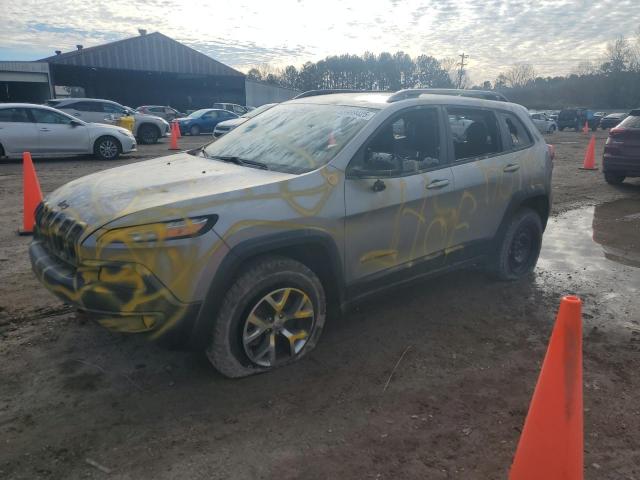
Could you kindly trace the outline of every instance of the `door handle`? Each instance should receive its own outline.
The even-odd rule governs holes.
[[[51,130],[47,128],[40,128],[39,130],[42,132],[48,132]]]
[[[374,192],[380,192],[385,190],[386,188],[386,184],[381,179],[377,179],[373,184],[371,188]]]
[[[503,171],[508,173],[517,171],[518,169],[519,171],[520,165],[518,164],[509,164],[503,168]]]
[[[82,116],[81,113],[76,113],[78,112],[72,114],[77,117],[81,117]]]
[[[445,187],[449,185],[450,181],[446,179],[443,179],[439,180],[434,180],[428,184],[426,186],[427,189],[437,189]]]

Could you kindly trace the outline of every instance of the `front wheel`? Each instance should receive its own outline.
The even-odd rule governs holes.
[[[141,143],[147,145],[154,144],[158,141],[160,134],[159,129],[153,125],[146,124],[139,127],[137,134]]]
[[[108,161],[115,160],[118,158],[122,150],[119,142],[116,138],[109,136],[103,136],[96,140],[94,144],[94,153],[100,160],[104,160]]]
[[[512,281],[520,279],[533,271],[537,262],[541,248],[543,228],[540,217],[535,211],[528,208],[523,208],[517,212],[511,220],[502,238],[491,269],[494,275],[501,280]]]
[[[613,185],[620,185],[624,181],[626,177],[622,175],[617,175],[609,173],[605,173],[604,175],[606,183]]]
[[[200,135],[201,131],[200,127],[197,125],[193,125],[190,129],[190,135],[195,136],[196,136]]]
[[[321,334],[326,318],[326,299],[323,286],[315,273],[303,264],[292,259],[274,256],[261,259],[251,265],[240,274],[226,293],[214,324],[212,338],[206,351],[209,360],[218,371],[227,377],[236,378],[263,372],[297,361],[314,348]]]
[[[548,130],[548,131],[549,134],[553,134],[555,132],[556,128],[556,126],[555,125],[551,125]]]

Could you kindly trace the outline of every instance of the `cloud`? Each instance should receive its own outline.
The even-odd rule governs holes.
[[[47,56],[57,49],[68,51],[80,43],[87,47],[137,34],[138,27],[161,32],[225,63],[240,69],[263,63],[300,65],[309,60],[315,61],[332,54],[392,51],[401,50],[413,56],[425,54],[440,58],[457,56],[461,50],[469,55],[469,69],[474,80],[494,79],[499,72],[519,62],[530,62],[541,75],[566,74],[580,62],[600,59],[607,43],[617,36],[631,32],[637,27],[636,0],[481,0],[361,0],[347,4],[342,0],[325,0],[321,2],[236,0],[215,8],[207,2],[195,3],[189,0],[112,0],[108,2],[86,2],[82,0],[22,0],[4,5],[3,28],[0,32],[0,55],[29,60]]]

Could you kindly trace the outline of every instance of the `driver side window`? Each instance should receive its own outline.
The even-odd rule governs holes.
[[[364,149],[353,160],[350,166],[351,173],[355,176],[395,177],[415,174],[441,166],[444,164],[441,154],[438,111],[434,108],[422,108],[409,110],[396,115],[379,128],[366,144]]]

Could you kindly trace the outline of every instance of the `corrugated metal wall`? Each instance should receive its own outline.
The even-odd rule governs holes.
[[[246,105],[256,107],[269,103],[279,103],[291,99],[301,92],[294,90],[281,87],[253,81],[245,80],[246,101]]]

